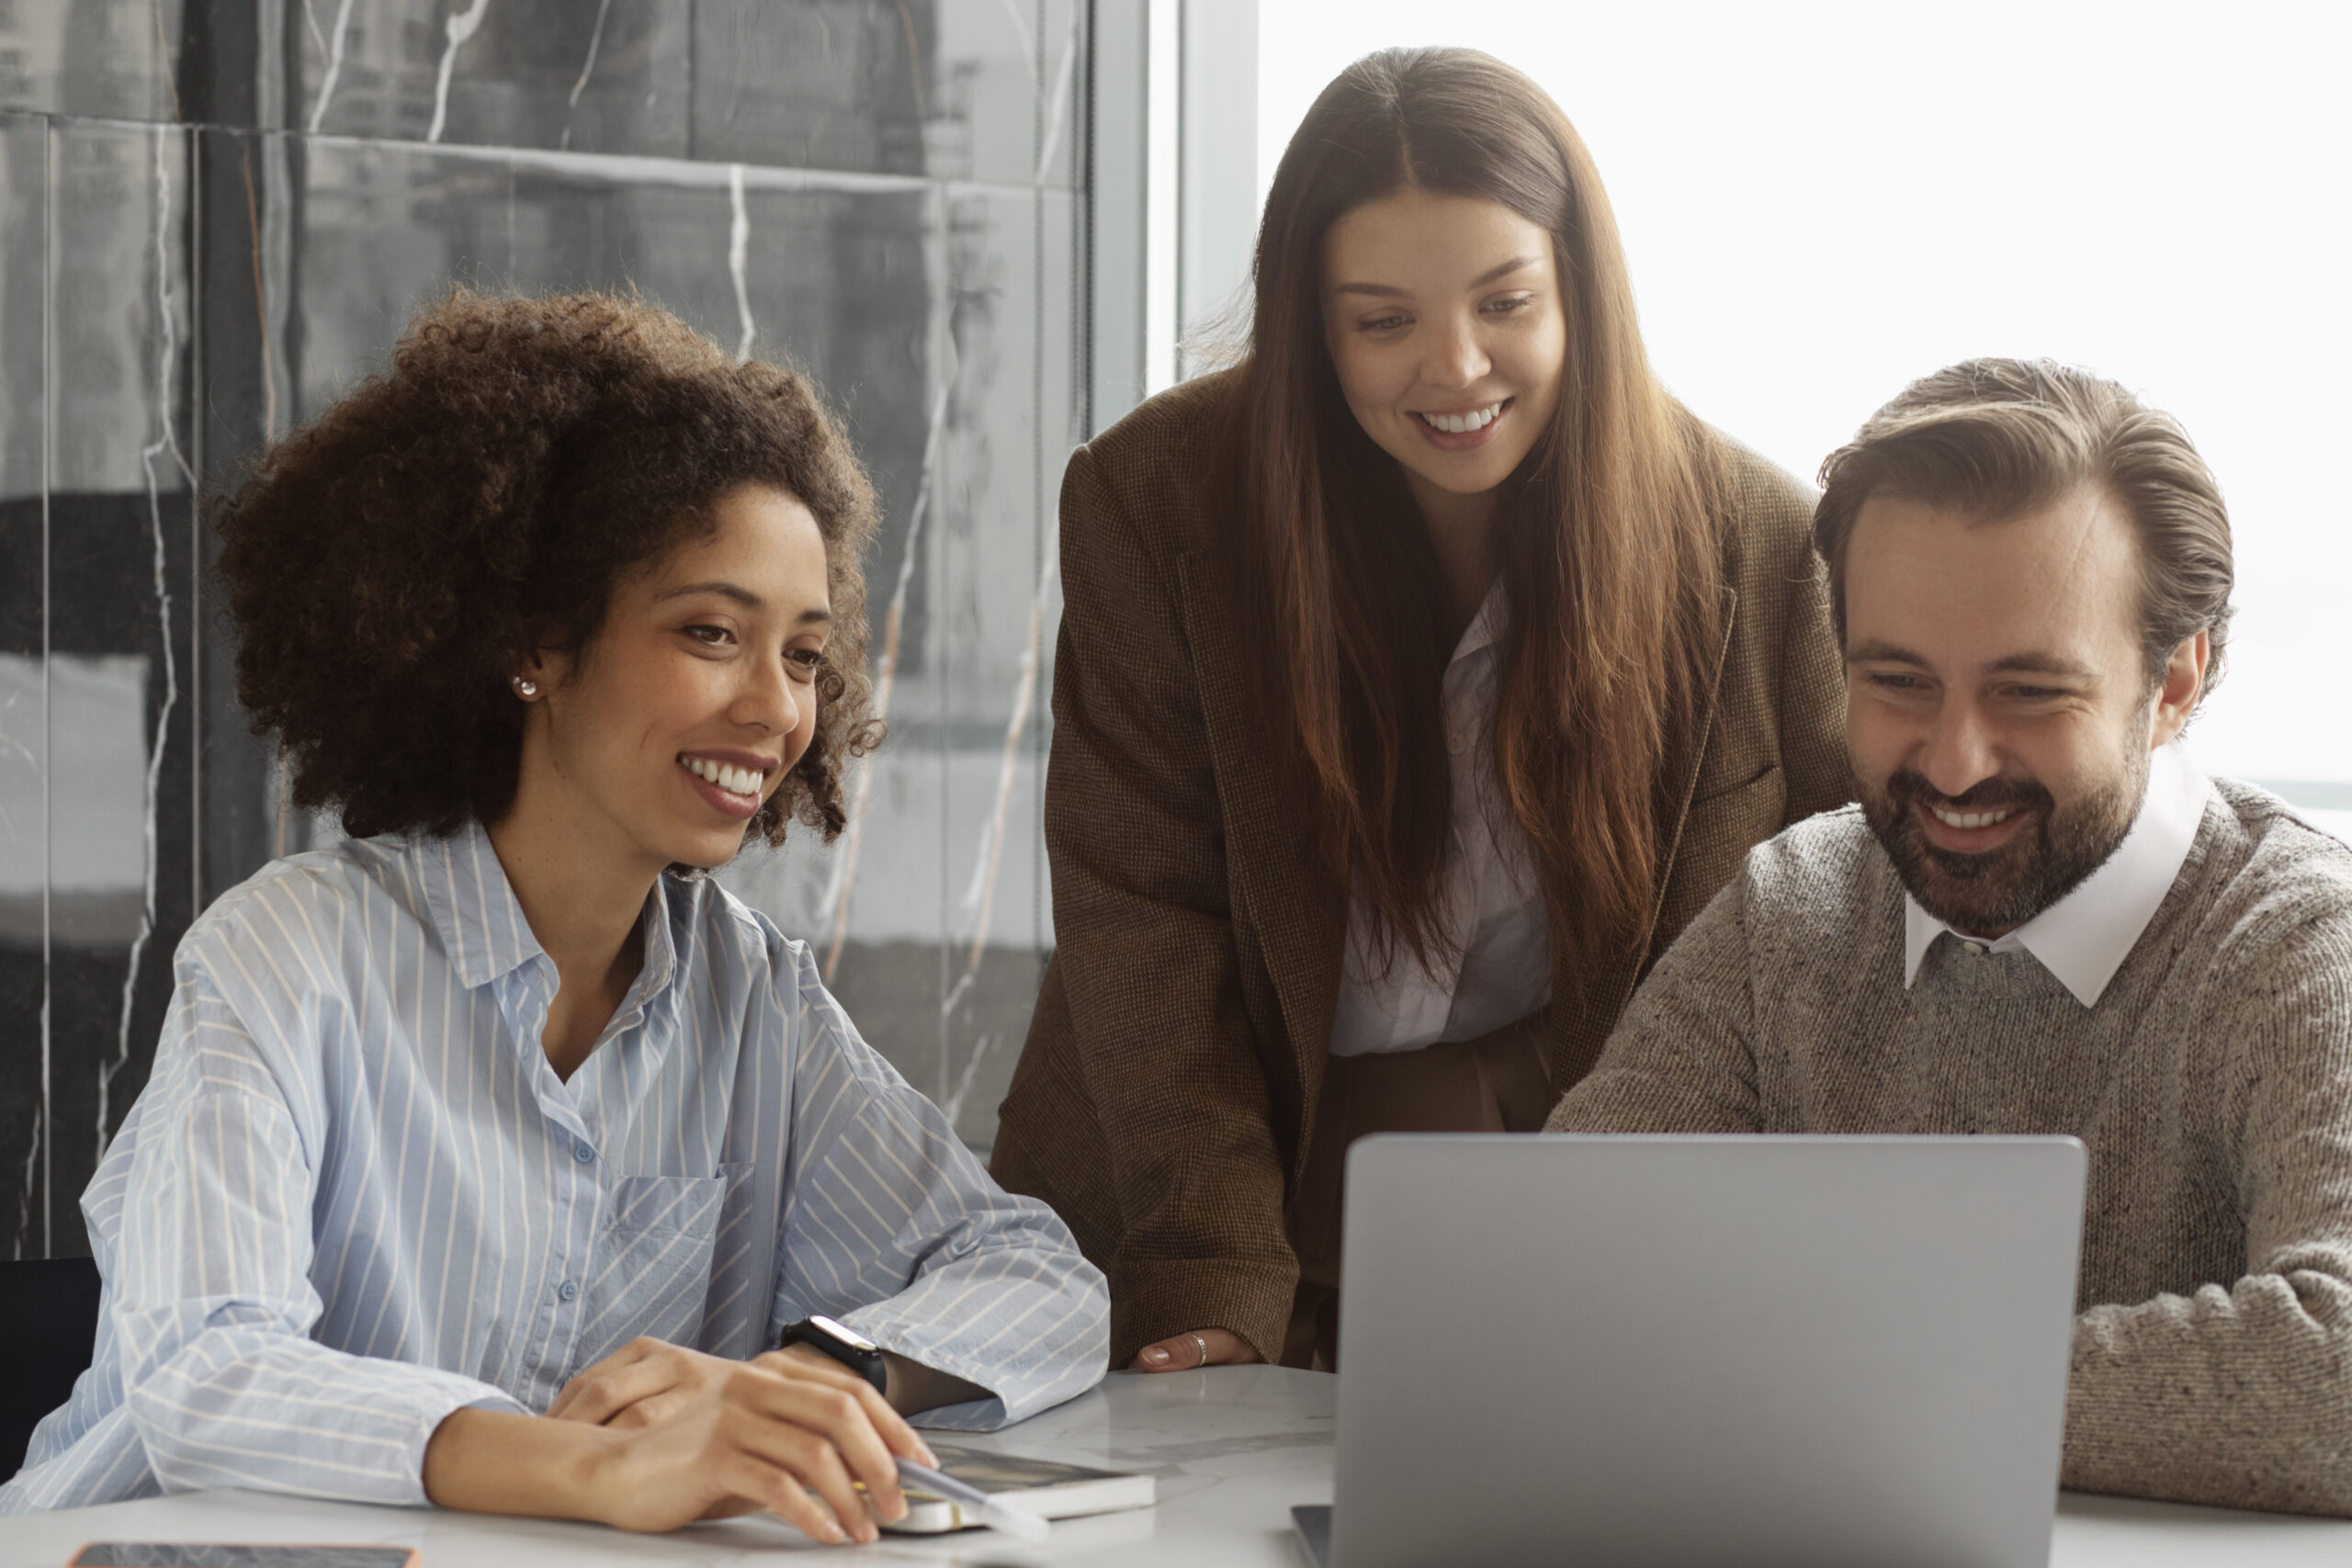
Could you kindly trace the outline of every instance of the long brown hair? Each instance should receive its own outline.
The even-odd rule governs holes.
[[[1385,918],[1389,932],[1424,960],[1452,946],[1437,896],[1450,826],[1451,785],[1439,703],[1446,647],[1435,554],[1396,465],[1366,436],[1342,399],[1324,333],[1321,291],[1325,236],[1351,210],[1406,188],[1498,201],[1552,235],[1569,332],[1562,389],[1552,423],[1510,481],[1497,514],[1496,552],[1510,598],[1491,756],[1501,797],[1525,831],[1537,859],[1555,946],[1566,945],[1581,973],[1634,947],[1645,929],[1657,888],[1658,773],[1672,739],[1691,733],[1722,621],[1712,449],[1696,423],[1665,394],[1647,366],[1617,231],[1590,156],[1557,105],[1522,73],[1473,50],[1385,50],[1350,65],[1315,101],[1277,166],[1258,242],[1250,345],[1232,405],[1241,584],[1269,735],[1292,741],[1292,780],[1312,811],[1324,863]]]

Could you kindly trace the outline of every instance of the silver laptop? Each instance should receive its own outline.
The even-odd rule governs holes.
[[[2086,1157],[2073,1138],[1778,1138],[1415,1135],[1369,1137],[1350,1152],[1345,1227],[1335,1504],[1295,1512],[1303,1545],[1326,1568],[1576,1562],[1756,1568],[2044,1568],[2053,1520]]]

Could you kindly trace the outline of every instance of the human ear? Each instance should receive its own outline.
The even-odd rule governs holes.
[[[2211,653],[2210,630],[2201,629],[2177,645],[2167,660],[2153,705],[2150,750],[2161,747],[2176,737],[2186,724],[2202,690]]]
[[[509,684],[515,695],[526,702],[533,702],[562,682],[571,672],[571,661],[553,649],[544,648],[535,651],[509,679]]]

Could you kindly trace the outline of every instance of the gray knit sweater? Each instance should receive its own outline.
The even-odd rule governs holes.
[[[2219,780],[2188,858],[2156,914],[2094,1008],[2085,1009],[2030,953],[1976,953],[1939,938],[1905,989],[1903,888],[1854,807],[1812,818],[1752,851],[1744,867],[1659,963],[1621,1021],[1595,1070],[1555,1110],[1550,1131],[2075,1134],[2088,1146],[2089,1169],[2062,1477],[2067,1487],[2255,1508],[2352,1516],[2352,850],[2299,822],[2274,796]]]

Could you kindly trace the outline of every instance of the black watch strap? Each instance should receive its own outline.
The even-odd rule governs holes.
[[[827,1316],[814,1315],[790,1325],[782,1333],[779,1348],[804,1343],[852,1369],[887,1396],[888,1369],[880,1348],[853,1329]]]

